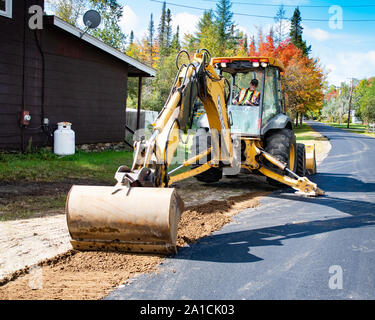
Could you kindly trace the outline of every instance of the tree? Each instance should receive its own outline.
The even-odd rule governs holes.
[[[179,30],[179,24],[176,29],[176,33],[174,35],[172,40],[171,45],[172,50],[176,51],[180,51],[181,47],[180,41]]]
[[[48,3],[53,10],[55,15],[67,22],[77,27],[78,27],[78,18],[88,9],[95,9],[100,13],[102,20],[100,26],[97,28],[88,30],[88,33],[109,45],[123,52],[126,50],[126,36],[122,31],[119,25],[119,22],[123,13],[123,7],[115,0],[48,0]]]
[[[161,57],[162,58],[168,55],[171,46],[172,36],[172,15],[170,9],[166,9],[166,2],[163,2],[162,11],[159,25],[158,30],[158,46]]]
[[[303,28],[301,24],[302,21],[300,11],[298,7],[297,7],[294,12],[293,16],[291,20],[290,39],[292,44],[296,46],[297,48],[301,49],[304,55],[308,56],[311,50],[311,46],[307,46],[306,41],[302,40]]]
[[[134,34],[133,30],[131,30],[129,40],[129,45],[131,46],[133,44],[134,40]]]
[[[165,40],[165,45],[167,49],[169,49],[171,44],[172,30],[172,15],[170,10],[168,7],[166,15],[166,23]]]
[[[248,57],[248,38],[246,34],[245,34],[241,40],[239,41],[239,45],[237,49],[236,56]]]
[[[214,17],[212,10],[204,11],[202,18],[199,20],[197,28],[198,30],[195,37],[196,41],[196,49],[200,48],[204,48],[208,50],[213,56],[217,56],[221,55],[221,47],[217,36],[218,32],[218,26],[215,24]]]
[[[358,98],[359,110],[359,114],[366,124],[370,124],[370,123],[375,121],[375,79],[373,78],[368,80],[366,79],[360,81],[358,86],[355,90],[355,94]]]
[[[250,47],[250,55],[274,57],[280,60],[283,64],[285,68],[283,75],[283,87],[286,97],[286,104],[287,110],[291,117],[296,119],[296,123],[298,123],[298,117],[302,121],[302,114],[311,113],[318,113],[323,106],[323,91],[324,75],[318,61],[310,58],[303,54],[302,50],[298,48],[288,39],[283,41],[277,46],[274,44],[272,28],[268,35],[264,38],[262,29],[258,27],[258,48],[251,44]]]
[[[284,22],[286,19],[286,13],[284,7],[284,5],[281,5],[278,10],[274,19],[275,23],[275,27],[274,30],[275,32],[274,37],[275,43],[276,45],[280,44],[284,39],[285,41],[286,35]]]
[[[78,24],[78,19],[84,12],[86,8],[87,4],[87,0],[47,0],[47,4],[53,9],[55,15],[65,21],[75,26],[79,25]]]
[[[249,56],[255,56],[256,54],[256,52],[255,37],[253,36],[252,35],[249,47],[249,51],[248,52]]]
[[[158,28],[158,40],[159,50],[162,54],[164,52],[165,42],[166,25],[166,2],[164,1],[163,3],[161,16]]]
[[[190,53],[192,53],[196,51],[200,46],[200,44],[197,38],[192,34],[186,34],[185,32],[183,39],[182,47],[187,51]]]
[[[197,34],[197,38],[199,42],[205,37],[205,34],[206,30],[214,26],[214,15],[212,10],[205,10],[202,17],[200,19],[198,23],[197,30],[198,28]]]
[[[112,47],[121,51],[126,52],[126,35],[122,31],[119,25],[120,20],[123,14],[123,6],[118,3],[117,0],[88,0],[91,7],[99,12],[102,18],[101,25],[97,28],[88,30],[88,32],[95,37],[101,40]]]
[[[153,18],[153,14],[151,12],[150,20],[148,28],[147,45],[148,43],[149,56],[150,60],[149,61],[150,65],[152,65],[154,56],[154,33],[155,31]]]
[[[219,0],[216,5],[215,18],[215,22],[217,26],[217,37],[219,44],[221,48],[221,55],[225,54],[226,49],[228,49],[228,43],[232,38],[232,33],[233,29],[232,28],[234,24],[232,20],[233,16],[233,12],[231,10],[232,5],[230,0]]]
[[[259,34],[258,51],[257,55],[262,56],[266,56],[270,57],[274,56],[275,50],[276,49],[274,44],[273,29],[271,28],[270,32],[266,37],[266,41],[263,40],[263,33],[261,29],[259,28],[258,30]]]

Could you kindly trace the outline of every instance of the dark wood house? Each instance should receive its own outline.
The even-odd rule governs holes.
[[[44,6],[44,0],[0,0],[0,149],[14,148],[23,149],[31,142],[33,146],[51,144],[51,135],[59,122],[66,121],[71,122],[76,135],[76,143],[118,142],[124,140],[127,90],[128,77],[139,77],[140,90],[143,77],[155,77],[155,70],[120,52],[87,34],[82,35],[82,31],[54,16],[44,16],[42,29],[31,30],[29,24],[30,17],[29,8],[34,5]]]

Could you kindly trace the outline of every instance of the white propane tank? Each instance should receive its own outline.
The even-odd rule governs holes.
[[[75,154],[75,133],[71,128],[71,123],[67,122],[60,122],[59,121],[57,130],[55,130],[54,135],[54,153],[58,155],[71,155]]]

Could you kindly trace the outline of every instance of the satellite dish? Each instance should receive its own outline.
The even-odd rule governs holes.
[[[90,10],[86,12],[83,17],[83,21],[86,27],[86,29],[83,33],[82,31],[80,35],[81,40],[83,36],[87,33],[88,29],[92,29],[96,28],[100,25],[101,21],[101,17],[99,13],[97,11],[93,10]]]
[[[93,10],[90,10],[86,12],[83,17],[83,21],[86,27],[91,29],[96,28],[100,25],[101,21],[101,17],[99,13],[97,11]]]

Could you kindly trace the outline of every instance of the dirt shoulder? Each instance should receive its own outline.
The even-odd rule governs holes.
[[[2,271],[8,271],[0,282],[0,299],[101,299],[119,285],[124,285],[126,281],[140,273],[155,272],[163,261],[164,257],[155,255],[143,255],[103,252],[77,252],[71,249],[64,214],[50,217],[5,222],[1,224],[4,237],[0,242],[3,246],[1,252]],[[224,190],[220,188],[220,184],[206,185],[187,180],[177,186],[187,207],[180,220],[178,232],[178,246],[182,247],[212,233],[231,221],[232,217],[246,208],[254,207],[259,204],[259,199],[274,190],[260,178],[246,175],[232,179],[223,179]],[[203,200],[196,197],[205,194],[206,198],[203,204],[195,204]],[[222,200],[209,200],[213,198]]]

